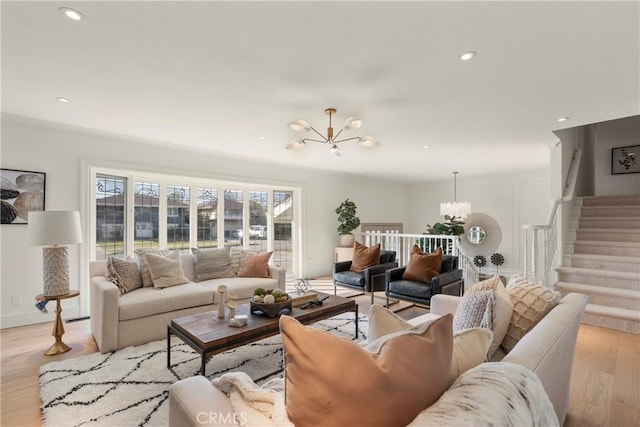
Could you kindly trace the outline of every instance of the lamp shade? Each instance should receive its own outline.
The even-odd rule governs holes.
[[[31,211],[28,217],[28,225],[30,237],[30,242],[32,246],[64,245],[82,243],[82,238],[80,218],[78,211]]]

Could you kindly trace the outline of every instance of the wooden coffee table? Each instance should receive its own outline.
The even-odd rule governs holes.
[[[167,368],[179,377],[171,367],[171,335],[177,336],[194,350],[201,355],[201,365],[200,374],[205,376],[205,368],[207,359],[211,356],[279,333],[279,317],[271,318],[260,315],[250,314],[250,308],[248,303],[240,306],[236,309],[236,314],[245,314],[249,317],[247,325],[240,327],[232,327],[228,325],[228,315],[224,318],[217,318],[217,310],[173,319],[167,326]],[[327,297],[321,306],[316,306],[305,309],[294,307],[289,315],[293,317],[303,324],[308,324],[346,312],[353,311],[358,319],[358,307],[355,300],[338,296],[318,293],[319,298]],[[358,322],[355,320],[355,338],[358,338]]]

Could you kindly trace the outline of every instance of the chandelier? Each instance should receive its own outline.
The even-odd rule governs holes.
[[[461,218],[463,219],[467,217],[471,211],[471,206],[469,202],[461,202],[457,201],[457,195],[456,191],[457,184],[456,177],[459,172],[455,171],[451,173],[454,175],[454,202],[442,202],[440,205],[440,214],[443,216],[447,215],[451,217]]]
[[[355,117],[351,117],[346,120],[344,126],[334,134],[334,129],[332,126],[332,119],[337,110],[334,108],[327,108],[323,111],[329,116],[329,125],[327,129],[326,136],[321,133],[304,120],[297,120],[288,124],[289,128],[297,132],[307,132],[311,130],[317,134],[322,139],[304,138],[297,138],[291,141],[292,142],[285,147],[292,150],[304,148],[308,142],[315,142],[327,144],[331,153],[339,157],[342,156],[342,152],[338,144],[343,142],[352,141],[357,141],[362,147],[375,147],[380,145],[376,139],[370,136],[358,137],[360,136],[339,139],[344,130],[357,129],[362,126],[363,120]]]

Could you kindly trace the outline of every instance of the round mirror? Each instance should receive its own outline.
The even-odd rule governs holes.
[[[482,227],[478,226],[472,226],[468,231],[467,237],[469,242],[476,245],[481,243],[485,240],[486,236],[485,230]]]

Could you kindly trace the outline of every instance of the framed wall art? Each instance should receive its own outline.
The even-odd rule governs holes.
[[[45,191],[46,173],[30,171],[7,169],[0,169],[0,195],[1,201],[0,224],[28,224],[28,213],[31,211],[43,211],[45,206]]]
[[[640,173],[640,145],[633,146],[621,147],[612,148],[612,174]]]

